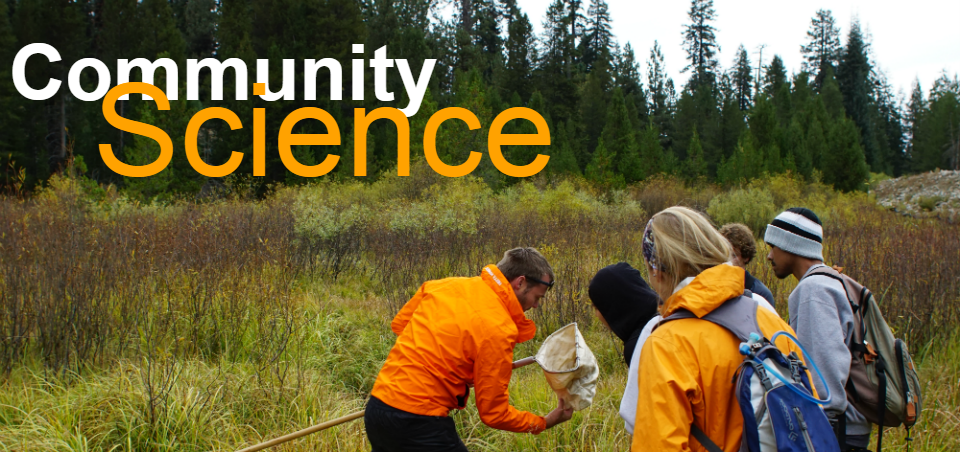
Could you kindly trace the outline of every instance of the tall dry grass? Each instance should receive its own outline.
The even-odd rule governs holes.
[[[297,188],[282,188],[260,201],[232,199],[205,203],[138,204],[115,194],[94,201],[71,179],[55,179],[51,187],[29,200],[0,197],[0,446],[14,450],[224,450],[297,429],[360,407],[393,341],[389,320],[423,281],[455,275],[474,275],[509,247],[538,246],[555,267],[558,282],[534,316],[539,337],[516,352],[527,353],[550,331],[577,320],[600,358],[605,379],[597,406],[553,433],[536,439],[490,431],[469,410],[456,418],[474,450],[609,450],[627,447],[615,408],[626,376],[615,342],[594,321],[585,291],[594,272],[623,259],[641,268],[637,238],[650,214],[677,203],[709,211],[717,223],[748,218],[761,225],[761,214],[798,204],[812,207],[825,221],[826,257],[879,294],[886,317],[922,356],[934,402],[922,433],[926,445],[957,445],[943,435],[960,433],[956,420],[956,365],[944,360],[941,342],[955,336],[960,308],[960,232],[957,225],[906,219],[876,207],[867,195],[845,195],[782,177],[742,188],[761,196],[737,196],[713,186],[691,188],[671,179],[658,179],[621,191],[600,191],[577,180],[539,180],[518,184],[495,194],[477,179],[444,179],[414,166],[411,178],[388,177],[374,184],[325,182]],[[553,402],[536,372],[518,373],[514,396],[521,407],[545,412]],[[357,423],[287,449],[358,450],[366,447]],[[777,281],[760,258],[749,269],[774,289],[782,312],[793,281]]]

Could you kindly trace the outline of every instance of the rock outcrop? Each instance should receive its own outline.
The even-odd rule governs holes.
[[[943,170],[885,180],[877,183],[872,192],[882,206],[902,214],[917,217],[937,217],[953,221],[960,221],[960,171]]]

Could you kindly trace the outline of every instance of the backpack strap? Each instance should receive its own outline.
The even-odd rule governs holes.
[[[709,452],[723,452],[723,450],[715,443],[693,422],[691,425],[691,433],[698,442]]]
[[[879,419],[883,422],[886,416],[886,405],[887,383],[884,360],[880,357],[877,361],[876,368],[876,373],[879,379],[878,402]],[[882,452],[882,442],[884,426],[879,424],[878,429],[877,452]]]
[[[748,341],[752,332],[762,335],[758,324],[756,312],[759,303],[753,299],[751,291],[745,291],[744,295],[732,298],[701,318],[724,328],[732,333],[742,341]],[[660,324],[673,320],[698,317],[687,309],[680,309],[662,320]]]
[[[811,271],[804,278],[811,276],[825,276],[835,280],[841,284],[854,318],[855,326],[854,336],[849,347],[853,352],[857,352],[868,355],[874,355],[875,351],[871,350],[864,344],[864,340],[866,333],[862,320],[869,306],[868,297],[872,297],[872,293],[865,287],[847,276],[842,274],[835,268],[824,266]]]
[[[869,292],[866,288],[848,276],[843,274],[835,268],[823,266],[810,271],[804,278],[817,275],[826,276],[839,282],[843,288],[854,315],[857,315],[861,308],[866,310],[868,306],[861,306],[860,301],[865,299]]]

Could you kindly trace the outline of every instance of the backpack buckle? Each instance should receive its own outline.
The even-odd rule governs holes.
[[[801,374],[803,365],[795,351],[792,351],[788,357],[788,360],[790,364],[792,377],[795,382],[800,383],[802,382]]]
[[[906,410],[906,423],[911,424],[915,423],[917,418],[916,407],[912,393],[908,393],[907,399]]]
[[[869,365],[876,361],[879,355],[878,354],[871,344],[864,340],[864,347],[866,348],[866,352],[864,354],[864,363]]]

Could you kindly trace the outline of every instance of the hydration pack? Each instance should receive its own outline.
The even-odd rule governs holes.
[[[758,303],[748,291],[743,295],[730,300],[701,318],[725,328],[741,340],[740,351],[745,358],[735,377],[735,389],[744,421],[744,427],[740,452],[841,452],[828,418],[819,404],[829,402],[829,393],[825,401],[814,398],[805,363],[793,352],[786,356],[772,343],[782,336],[790,338],[803,350],[802,346],[789,332],[780,332],[768,339],[763,337],[757,321]],[[710,452],[723,452],[696,424],[691,424],[691,434]],[[679,310],[662,321],[696,317],[692,312]],[[821,376],[814,363],[809,361],[810,366]]]

